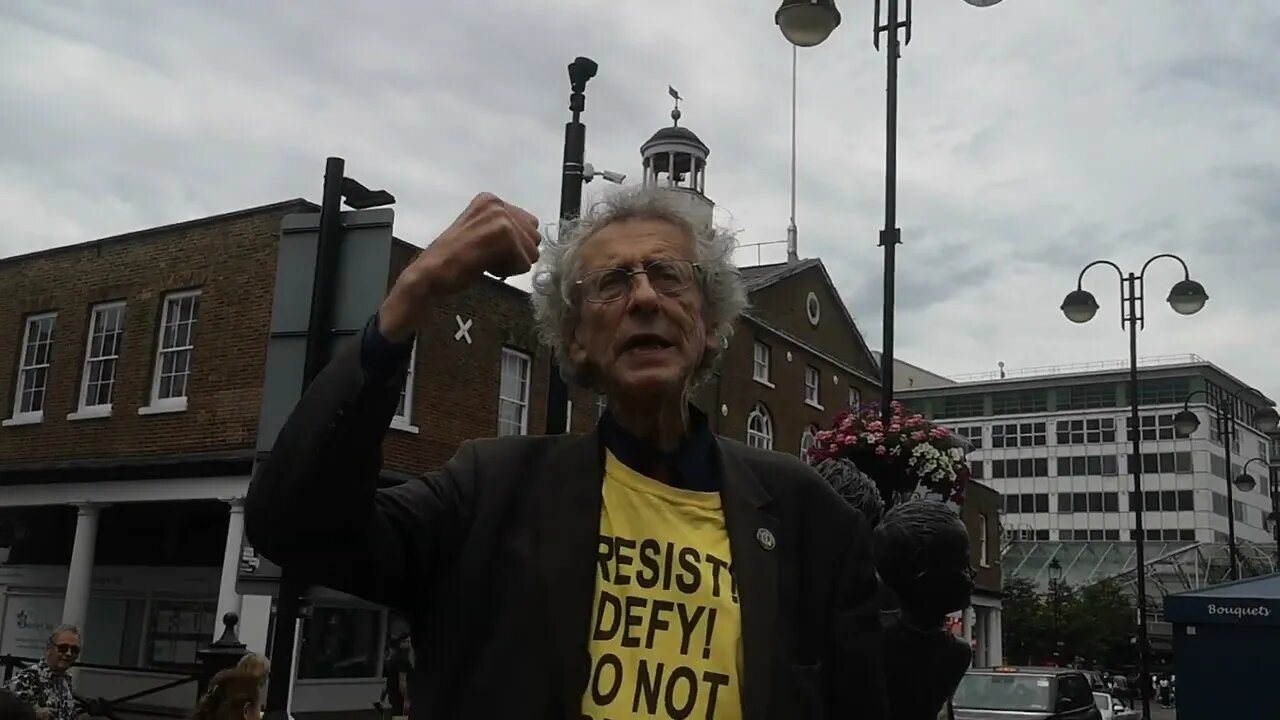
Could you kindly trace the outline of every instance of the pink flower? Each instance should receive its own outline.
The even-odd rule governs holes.
[[[940,427],[935,427],[929,432],[931,438],[938,439],[945,439],[950,437],[951,433],[946,428]]]
[[[875,449],[875,454],[883,456],[887,454],[888,452],[887,448],[883,445],[877,445]]]
[[[902,431],[902,426],[896,423],[889,425],[889,432],[894,432],[894,433]]]
[[[912,433],[910,437],[914,441],[918,442],[923,441],[927,438],[927,434],[923,431],[917,431]]]
[[[882,421],[877,420],[872,422],[867,425],[867,429],[870,431],[875,432],[881,431],[884,427]]]

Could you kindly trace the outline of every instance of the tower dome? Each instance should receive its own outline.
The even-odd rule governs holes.
[[[715,204],[705,196],[706,165],[710,150],[695,133],[679,124],[682,114],[679,108],[680,97],[673,88],[668,91],[677,103],[671,113],[672,125],[658,130],[640,148],[644,170],[642,183],[646,187],[658,187],[678,194],[681,204],[687,208],[694,219],[710,225]]]

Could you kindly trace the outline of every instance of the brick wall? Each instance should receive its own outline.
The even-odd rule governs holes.
[[[0,417],[11,417],[26,316],[36,312],[58,312],[42,423],[0,428],[0,465],[110,457],[142,456],[252,449],[256,430],[280,218],[306,206],[298,201],[0,261],[0,366],[6,369],[0,391]],[[139,416],[151,393],[160,314],[166,292],[199,287],[201,297],[186,412]],[[95,302],[125,300],[124,328],[110,417],[75,420],[66,417],[78,407],[91,308]]]
[[[756,404],[764,405],[772,419],[775,450],[798,455],[802,433],[810,426],[830,427],[836,415],[848,409],[848,389],[851,383],[863,393],[869,392],[859,379],[800,346],[747,322],[741,322],[723,360],[718,391],[718,405],[727,407],[727,414],[716,411],[717,431],[722,435],[745,441],[748,416]],[[753,379],[754,345],[757,339],[770,347],[770,387]],[[805,369],[808,365],[817,368],[820,377],[819,402],[821,409],[805,403]]]
[[[751,293],[752,311],[770,324],[786,331],[808,345],[821,349],[827,354],[872,378],[877,378],[879,373],[854,331],[849,327],[841,310],[842,300],[832,290],[822,269],[815,266]],[[805,306],[807,295],[812,292],[819,300],[819,320],[816,327],[809,322]]]
[[[971,541],[970,553],[972,566],[976,569],[975,583],[978,589],[993,593],[999,593],[1002,586],[1002,574],[1000,558],[1000,526],[999,513],[1002,506],[1000,492],[979,482],[970,482],[966,492],[966,501],[962,511],[962,517],[968,530]],[[985,517],[987,564],[982,564],[982,530]]]
[[[418,339],[410,423],[418,428],[417,434],[392,428],[385,446],[386,468],[403,472],[418,472],[442,465],[465,439],[497,435],[502,356],[505,347],[531,357],[527,429],[529,434],[545,433],[547,388],[550,370],[550,350],[539,346],[526,292],[488,277],[472,288],[439,304]],[[573,413],[569,429],[579,433],[595,425],[596,416],[596,395],[575,389],[571,394]],[[397,246],[395,264],[403,266],[417,248],[407,245]],[[455,338],[466,323],[470,323],[467,333]]]

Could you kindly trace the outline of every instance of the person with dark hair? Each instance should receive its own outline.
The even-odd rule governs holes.
[[[833,458],[822,461],[816,468],[818,472],[849,505],[861,512],[871,526],[875,526],[880,521],[884,508],[884,502],[874,481],[857,467],[852,461],[842,458]]]
[[[0,720],[39,720],[35,709],[28,703],[11,691],[0,689]]]
[[[253,668],[233,668],[217,673],[211,681],[208,689],[191,716],[192,720],[261,720],[262,715],[261,691],[262,687],[260,675]]]
[[[880,577],[895,596],[896,610],[886,614],[885,672],[892,720],[934,720],[943,712],[949,714],[948,701],[972,661],[971,646],[946,628],[946,616],[969,607],[975,574],[970,564],[968,533],[957,511],[947,504],[933,500],[912,500],[889,509],[873,533],[872,552]]]
[[[410,706],[408,695],[408,677],[413,668],[411,636],[405,632],[396,639],[395,646],[387,655],[383,667],[384,687],[381,698],[387,701],[393,717],[409,716]]]

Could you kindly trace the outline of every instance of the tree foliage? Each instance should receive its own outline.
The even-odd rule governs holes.
[[[1132,639],[1136,631],[1136,615],[1133,601],[1119,584],[1110,580],[1080,588],[1074,588],[1064,583],[1051,583],[1047,592],[1039,593],[1032,582],[1024,578],[1012,578],[1005,582],[1003,603],[1004,645],[1007,661],[1015,665],[1066,664],[1074,662],[1116,670],[1131,665],[1133,658]]]

